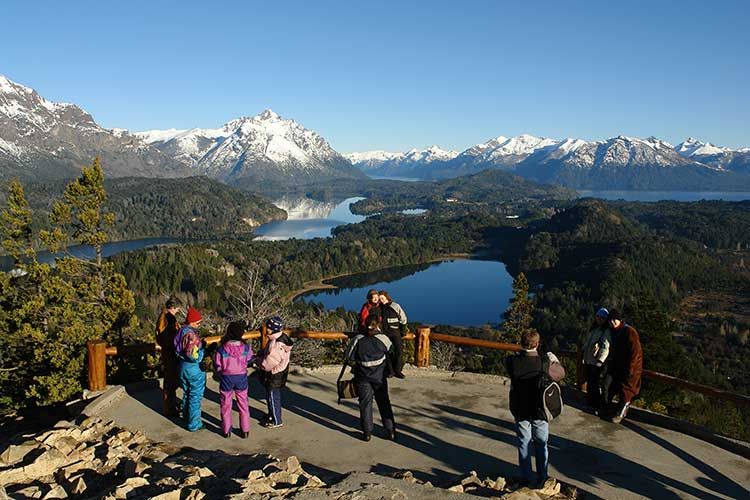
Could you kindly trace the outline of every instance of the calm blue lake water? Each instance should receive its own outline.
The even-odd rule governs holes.
[[[288,212],[289,218],[284,221],[275,221],[258,227],[254,232],[258,239],[265,240],[308,239],[330,237],[332,228],[345,224],[361,222],[366,217],[353,214],[350,210],[349,205],[364,198],[358,197],[353,197],[338,203],[331,203],[319,202],[305,198],[294,200],[284,199],[273,202]]]
[[[182,240],[166,238],[148,238],[141,239],[107,243],[103,247],[102,253],[105,258],[124,252],[134,251],[144,248],[160,245],[180,242]],[[79,245],[68,248],[67,253],[75,257],[86,259],[93,259],[95,255],[93,248],[86,245]],[[50,263],[54,262],[55,257],[64,256],[64,254],[52,254],[49,252],[40,252],[38,255],[39,262],[46,263]],[[6,271],[12,270],[12,258],[5,256],[0,257],[0,271]]]
[[[404,308],[410,321],[417,321],[430,324],[444,324],[470,326],[502,322],[501,315],[508,307],[512,293],[512,277],[501,262],[478,260],[455,260],[416,266],[407,266],[331,280],[329,282],[341,288],[315,291],[300,296],[298,300],[320,302],[328,309],[334,309],[341,306],[347,309],[358,311],[365,300],[367,291],[372,288],[387,290],[396,302]]]
[[[693,201],[706,200],[741,201],[746,200],[750,200],[750,192],[712,192],[682,191],[622,191],[600,190],[578,190],[579,197],[590,197],[608,200],[621,200],[630,201],[653,202],[667,200],[689,202]]]

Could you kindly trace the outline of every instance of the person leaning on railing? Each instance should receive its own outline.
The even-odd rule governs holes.
[[[157,320],[156,327],[156,342],[161,349],[160,353],[163,376],[162,392],[163,410],[163,415],[167,417],[175,417],[180,413],[177,404],[176,391],[179,386],[179,369],[177,356],[174,344],[174,339],[179,327],[176,315],[181,310],[181,303],[176,297],[172,296],[166,302]]]

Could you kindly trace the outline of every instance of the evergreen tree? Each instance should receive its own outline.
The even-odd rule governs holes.
[[[66,187],[63,199],[54,204],[50,219],[55,229],[40,232],[41,241],[50,251],[64,251],[69,242],[91,245],[95,252],[96,260],[88,261],[68,255],[56,259],[55,268],[37,263],[32,245],[31,215],[20,185],[11,184],[7,207],[0,216],[4,249],[18,261],[21,273],[3,273],[0,282],[0,299],[3,309],[0,319],[0,341],[3,353],[0,383],[13,389],[2,403],[8,405],[48,404],[65,401],[81,391],[85,373],[86,341],[103,337],[110,341],[126,326],[135,324],[134,310],[135,302],[123,276],[115,272],[113,265],[102,258],[102,246],[108,240],[107,231],[115,220],[102,208],[106,200],[103,171],[97,158],[91,167],[84,168],[80,177]],[[30,260],[25,263],[19,261],[23,255]]]
[[[520,272],[514,279],[513,284],[513,296],[511,305],[503,316],[505,320],[503,324],[503,330],[506,337],[510,340],[516,342],[520,342],[521,335],[530,328],[534,306],[533,302],[529,297],[529,285],[524,273]]]

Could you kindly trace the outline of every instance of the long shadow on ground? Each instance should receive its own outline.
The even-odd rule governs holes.
[[[554,434],[554,425],[550,435],[550,461],[563,475],[586,484],[594,484],[600,481],[645,497],[662,499],[681,498],[686,494],[704,499],[716,499],[720,497],[659,473],[642,465],[605,450],[573,441]],[[483,428],[470,424],[466,420],[485,422],[515,433],[514,423],[454,407],[435,405],[445,425],[462,428],[508,442],[515,446],[515,439],[512,434],[489,432]],[[706,474],[709,468],[713,471],[709,485],[703,477],[696,480],[713,491],[732,498],[747,498],[747,491],[703,462],[681,450],[681,458]],[[657,442],[664,441],[653,434],[641,429]],[[634,423],[629,426],[638,428]],[[677,493],[666,488],[673,488]],[[669,443],[658,443],[664,445]]]

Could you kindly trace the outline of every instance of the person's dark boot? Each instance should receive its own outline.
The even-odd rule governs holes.
[[[224,438],[230,438],[232,434],[231,432],[232,431],[228,432],[222,434]]]
[[[250,433],[248,431],[244,431],[241,433],[241,437],[244,439],[247,439],[249,437]]]
[[[389,429],[391,430],[387,430],[387,439],[391,441],[396,441],[396,434],[395,429]]]
[[[405,374],[404,376],[403,372],[397,372],[396,374],[395,372],[395,377],[400,379],[404,379],[405,378]]]
[[[363,431],[361,439],[366,442],[369,442],[371,439],[371,434]]]

